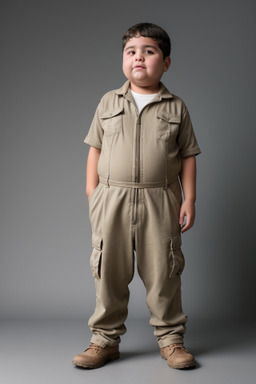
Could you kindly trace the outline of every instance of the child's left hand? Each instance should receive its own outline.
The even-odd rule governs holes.
[[[179,224],[182,225],[183,225],[185,221],[185,225],[182,227],[181,232],[183,233],[187,231],[193,226],[195,218],[195,205],[193,201],[188,201],[184,200],[183,204],[181,206],[180,211]],[[186,221],[185,219],[186,216]]]

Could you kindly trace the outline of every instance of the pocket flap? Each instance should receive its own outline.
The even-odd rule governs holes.
[[[102,244],[103,240],[100,236],[95,233],[92,233],[92,247],[98,250],[102,250]]]
[[[180,116],[176,115],[169,114],[164,112],[158,112],[157,117],[169,123],[180,123]]]
[[[182,243],[181,235],[179,233],[178,235],[172,236],[171,239],[171,249],[174,250],[175,250],[181,247]]]
[[[106,119],[111,118],[118,115],[122,112],[123,112],[123,107],[119,107],[113,110],[110,110],[106,111],[100,116],[102,119]]]

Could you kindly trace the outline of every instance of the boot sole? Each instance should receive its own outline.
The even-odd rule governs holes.
[[[79,361],[77,362],[73,360],[72,363],[74,365],[82,368],[93,369],[99,368],[103,366],[106,362],[111,361],[112,361],[116,360],[120,358],[120,353],[118,353],[110,356],[104,360],[100,362],[96,363],[92,363],[80,362]]]
[[[167,360],[167,363],[169,367],[176,369],[182,369],[191,368],[195,366],[196,365],[196,361],[194,360],[189,361],[184,363],[179,364],[175,364],[169,363],[167,358],[163,355],[161,355],[163,359]]]

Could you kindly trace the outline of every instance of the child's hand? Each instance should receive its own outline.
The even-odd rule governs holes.
[[[185,218],[186,216],[186,221],[184,226],[182,228],[181,232],[183,233],[190,229],[193,226],[195,218],[195,205],[193,201],[187,201],[185,200],[181,206],[180,211],[179,224],[182,225],[184,224]]]

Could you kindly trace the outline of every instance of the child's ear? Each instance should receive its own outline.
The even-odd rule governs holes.
[[[164,60],[164,72],[168,72],[167,71],[169,68],[171,63],[171,59],[170,56],[167,56]]]

